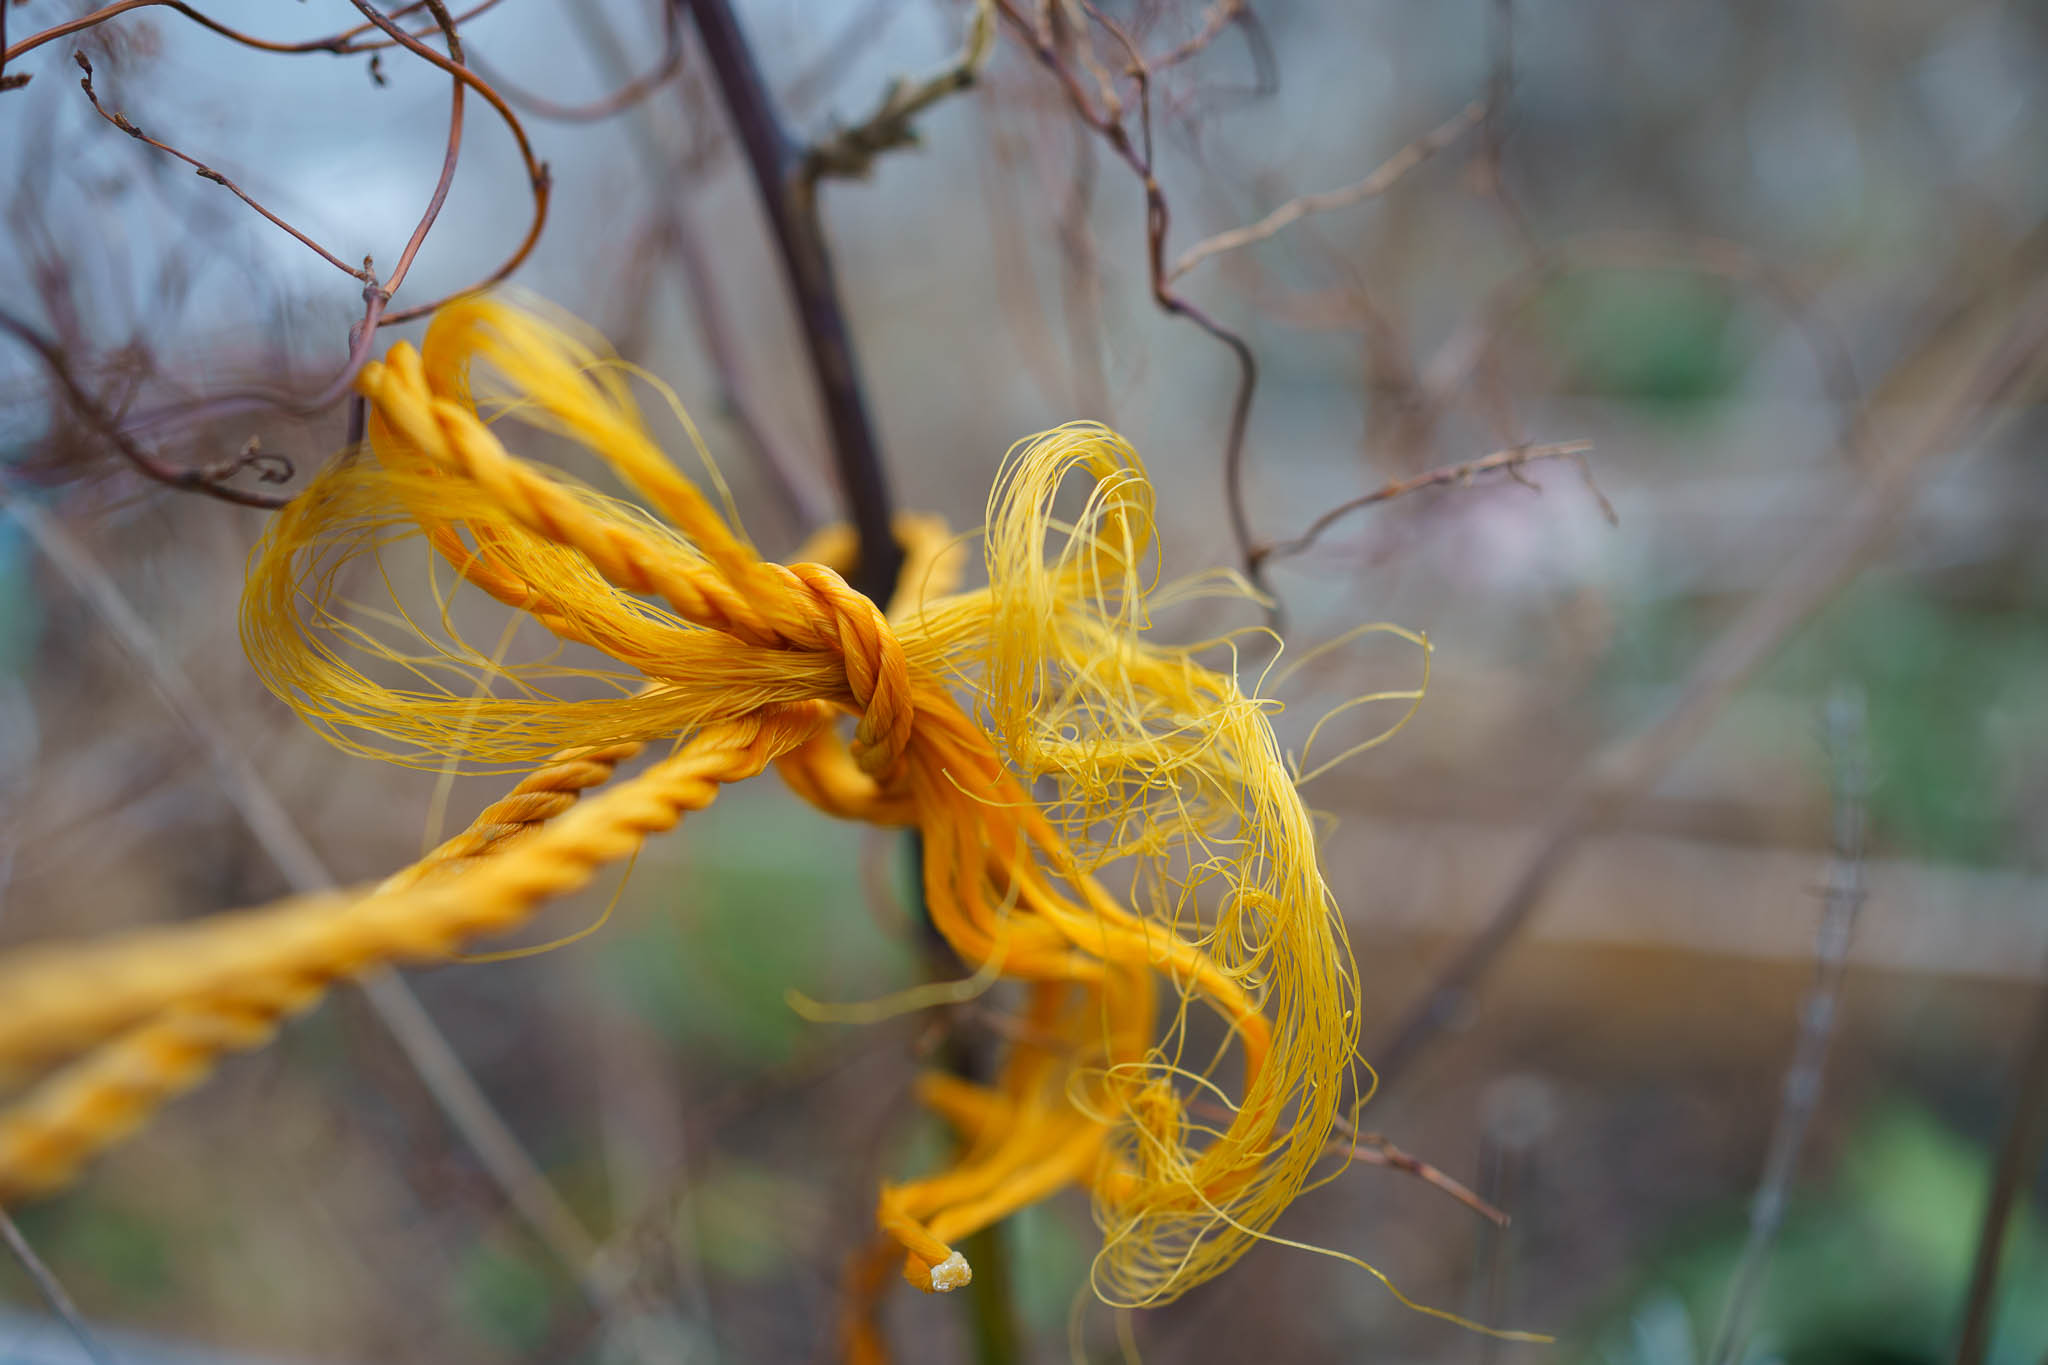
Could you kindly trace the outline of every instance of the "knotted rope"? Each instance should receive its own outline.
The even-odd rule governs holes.
[[[1167,1301],[1233,1263],[1311,1181],[1346,1096],[1358,1024],[1348,950],[1314,857],[1312,832],[1259,701],[1191,650],[1156,644],[1146,632],[1153,496],[1134,451],[1095,424],[1063,426],[1013,449],[989,503],[985,588],[943,596],[938,540],[925,530],[890,618],[822,563],[769,563],[647,434],[621,366],[565,325],[478,298],[443,309],[418,350],[402,342],[359,380],[372,406],[367,452],[344,457],[275,518],[251,562],[242,622],[249,657],[272,690],[344,749],[426,768],[459,763],[528,774],[466,833],[386,883],[87,945],[27,949],[0,963],[0,1078],[43,1078],[0,1115],[0,1201],[52,1190],[231,1051],[257,1045],[336,982],[386,964],[436,962],[510,928],[770,763],[802,797],[835,816],[919,828],[931,922],[970,968],[1025,982],[1026,1017],[992,1086],[934,1076],[920,1094],[961,1133],[960,1158],[939,1175],[882,1188],[877,1223],[915,1286],[944,1291],[971,1274],[953,1244],[1064,1185],[1088,1186],[1105,1239],[1092,1276],[1102,1298],[1131,1306]],[[561,642],[542,658],[506,664],[465,644],[444,596],[358,613],[339,600],[344,569],[421,536],[449,570]],[[492,419],[519,422],[595,454],[641,501],[626,503],[508,453]],[[578,803],[642,746],[679,740],[672,755]],[[1075,475],[1093,481],[1077,515],[1055,517],[1055,495]],[[876,1349],[865,1308],[849,1320],[854,1354]],[[1195,1096],[1231,1112],[1221,1128],[1190,1117]],[[1193,1024],[1197,1005],[1224,1024],[1223,1045]]]

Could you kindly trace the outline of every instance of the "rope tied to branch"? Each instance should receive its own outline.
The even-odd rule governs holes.
[[[381,884],[83,946],[39,947],[0,961],[0,1082],[42,1079],[0,1114],[0,1201],[52,1190],[229,1051],[256,1045],[335,982],[388,964],[445,961],[477,937],[503,933],[715,798],[718,787],[775,765],[793,790],[830,815],[920,830],[931,923],[973,972],[1023,983],[1022,1017],[992,1085],[933,1075],[919,1095],[961,1135],[957,1160],[937,1175],[882,1187],[876,1215],[888,1254],[919,1289],[950,1290],[972,1275],[955,1243],[1073,1183],[1091,1190],[1104,1237],[1092,1281],[1114,1305],[1161,1304],[1231,1265],[1313,1181],[1339,1114],[1355,1106],[1356,984],[1341,926],[1316,864],[1312,829],[1260,700],[1189,649],[1155,641],[1147,610],[1156,574],[1152,488],[1129,444],[1099,424],[1071,423],[1013,447],[991,496],[983,542],[987,587],[951,592],[959,546],[927,521],[901,524],[911,563],[888,615],[822,562],[768,562],[746,541],[706,455],[707,492],[663,455],[634,405],[629,369],[568,322],[477,297],[441,309],[418,350],[401,342],[359,378],[371,406],[367,450],[340,459],[273,520],[251,560],[243,609],[244,646],[269,687],[344,750],[420,767],[520,771],[521,785],[437,853]],[[342,601],[343,571],[420,537],[446,572],[372,610]],[[507,660],[463,640],[452,588],[466,583],[551,636],[548,649]],[[611,496],[510,452],[497,432],[515,422],[594,454],[638,501]],[[846,1324],[853,1356],[879,1352],[869,1301]],[[613,770],[647,745],[675,746],[635,776]],[[1222,576],[1176,590],[1179,597],[1244,591]],[[878,1293],[877,1254],[862,1259],[854,1281]],[[1054,513],[1073,481],[1087,483],[1076,512]]]

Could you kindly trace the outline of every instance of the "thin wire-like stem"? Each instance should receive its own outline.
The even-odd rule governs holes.
[[[459,75],[451,83],[451,101],[444,162],[428,204],[402,252],[385,286],[387,294],[396,295],[445,203],[456,171],[463,138],[464,114],[464,84]],[[449,60],[459,67],[463,62],[463,52],[456,28],[442,0],[425,0],[447,44]],[[376,23],[380,18],[365,0],[357,0],[358,7]]]
[[[537,158],[525,129],[511,105],[487,81],[461,63],[459,51],[450,59],[399,27],[366,0],[350,0],[368,19],[406,50],[437,67],[479,94],[499,115],[513,137],[528,175],[534,211],[526,233],[509,257],[481,281],[431,302],[387,314],[380,325],[390,325],[430,314],[450,299],[480,290],[505,279],[524,262],[538,241],[546,221],[553,181],[546,165]],[[422,227],[430,226],[453,170],[451,163],[444,165],[443,177]],[[444,24],[444,34],[453,34],[453,24]],[[408,265],[413,245],[400,265]],[[416,229],[415,242],[423,239],[423,232]],[[438,9],[437,18],[445,16],[445,9]]]
[[[1411,141],[1364,178],[1340,189],[1297,196],[1254,223],[1210,236],[1182,253],[1166,273],[1169,282],[1180,278],[1207,259],[1269,239],[1304,217],[1351,206],[1386,193],[1412,170],[1482,121],[1489,105],[1484,102],[1474,102],[1436,128]]]
[[[1092,97],[1066,58],[1052,23],[1041,24],[1023,13],[1012,0],[995,0],[998,12],[1039,63],[1056,79],[1078,121],[1110,147],[1141,182],[1146,203],[1146,258],[1149,287],[1156,306],[1168,315],[1186,319],[1228,350],[1238,371],[1226,425],[1222,464],[1225,508],[1235,543],[1249,578],[1255,583],[1263,581],[1245,498],[1244,453],[1259,372],[1256,357],[1246,340],[1174,289],[1165,254],[1171,219],[1170,205],[1154,169],[1151,107],[1151,70],[1134,42],[1120,26],[1092,6],[1085,6],[1087,17],[1113,36],[1128,58],[1124,73],[1136,86],[1139,131],[1135,139],[1126,125],[1122,106],[1107,72],[1100,70],[1085,42],[1078,43],[1079,60],[1091,68],[1102,102]]]
[[[144,449],[122,424],[82,387],[58,344],[12,314],[0,308],[0,328],[36,352],[79,417],[142,474],[169,487],[196,492],[239,505],[273,509],[286,503],[289,496],[230,486],[224,480],[254,463],[247,457],[202,468],[187,468],[169,465]],[[259,476],[274,480],[291,476],[289,462],[259,470]]]
[[[261,39],[232,28],[180,0],[119,0],[113,3],[38,32],[10,48],[4,48],[4,33],[0,31],[0,45],[8,62],[50,42],[92,28],[130,12],[149,7],[168,7],[192,22],[242,46],[268,53],[286,55],[326,52],[335,55],[351,55],[388,49],[398,44],[391,40],[355,41],[374,27],[368,22],[342,32],[315,39],[284,42]],[[458,25],[496,6],[502,0],[482,0],[454,19]],[[391,19],[401,19],[425,7],[425,0],[413,0],[391,13]]]
[[[1855,925],[1866,896],[1864,866],[1869,778],[1862,693],[1844,686],[1829,699],[1825,718],[1834,788],[1833,845],[1823,915],[1816,943],[1814,979],[1801,1006],[1799,1037],[1783,1083],[1781,1099],[1761,1179],[1751,1207],[1749,1230],[1708,1359],[1711,1365],[1735,1365],[1748,1346],[1755,1312],[1807,1132],[1818,1104]]]
[[[1301,534],[1276,544],[1254,548],[1255,562],[1294,555],[1309,549],[1330,526],[1353,512],[1427,488],[1467,484],[1479,475],[1495,471],[1513,472],[1524,464],[1554,458],[1581,458],[1592,449],[1589,442],[1577,441],[1525,446],[1504,450],[1461,464],[1434,469],[1406,479],[1391,480],[1368,493],[1322,512]],[[1600,501],[1611,521],[1615,515],[1603,496]]]
[[[2031,1033],[2015,1072],[2013,1098],[1981,1222],[1953,1360],[1954,1365],[1982,1365],[1991,1344],[1998,1279],[2013,1212],[2025,1195],[2031,1172],[2037,1167],[2044,1131],[2048,1129],[2048,964],[2044,964],[2044,984],[2037,989],[2037,1005]]]
[[[654,68],[644,75],[621,79],[617,89],[602,98],[579,105],[565,105],[521,89],[490,68],[478,54],[471,52],[470,65],[486,75],[508,100],[534,116],[552,121],[576,123],[603,121],[635,106],[681,71],[685,50],[681,20],[672,7],[664,7],[664,51]],[[579,7],[573,10],[586,41],[603,21],[599,14]],[[616,43],[606,31],[602,52],[616,53]]]
[[[83,73],[80,84],[92,108],[98,116],[130,136],[194,168],[200,177],[227,189],[263,218],[298,241],[340,271],[364,282],[371,280],[368,268],[351,267],[306,233],[272,211],[245,191],[231,179],[204,162],[148,134],[122,112],[110,112],[102,105],[94,84],[94,67],[83,51],[74,53],[74,61]]]
[[[61,1281],[35,1250],[17,1224],[4,1208],[0,1208],[0,1237],[36,1286],[39,1293],[93,1365],[115,1365],[115,1359],[91,1330]]]

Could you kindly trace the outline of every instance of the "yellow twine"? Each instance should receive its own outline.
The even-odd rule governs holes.
[[[1356,983],[1340,921],[1315,863],[1312,826],[1258,696],[1146,631],[1155,571],[1152,488],[1128,443],[1094,423],[1068,424],[1013,447],[990,499],[983,545],[988,587],[948,594],[961,544],[928,522],[900,526],[912,557],[889,618],[823,563],[764,561],[730,519],[665,457],[640,420],[622,367],[573,325],[475,298],[442,309],[418,350],[402,342],[359,378],[372,407],[367,456],[337,461],[272,521],[249,566],[242,632],[251,661],[272,690],[343,749],[434,770],[542,768],[467,833],[374,891],[314,897],[81,948],[37,948],[0,962],[0,1069],[33,1070],[101,1045],[0,1117],[0,1200],[51,1189],[230,1048],[255,1045],[335,981],[387,963],[445,961],[474,939],[503,932],[771,761],[798,793],[832,815],[920,829],[931,922],[974,973],[1025,982],[1026,1018],[992,1087],[932,1076],[920,1093],[964,1139],[951,1168],[880,1191],[877,1221],[918,1288],[952,1289],[971,1274],[954,1244],[1021,1207],[1076,1182],[1091,1189],[1104,1242],[1092,1279],[1112,1306],[1166,1302],[1233,1264],[1311,1182],[1348,1093],[1357,1038]],[[365,610],[340,600],[344,570],[417,536],[468,584],[539,623],[561,647],[522,662],[480,653],[455,634],[448,601]],[[489,415],[561,437],[597,457],[644,507],[509,454]],[[641,745],[693,735],[670,760],[569,808]],[[1220,1128],[1189,1121],[1196,1092],[1222,1097],[1231,1118]],[[849,1352],[876,1350],[870,1304],[848,1319]],[[1054,497],[1074,477],[1090,485],[1078,516],[1055,519]],[[1223,1022],[1221,1046],[1198,1043],[1197,1008]],[[819,558],[846,558],[844,533],[813,548]],[[880,1292],[870,1255],[855,1284]]]

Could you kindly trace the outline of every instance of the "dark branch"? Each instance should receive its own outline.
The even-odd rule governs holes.
[[[727,0],[673,0],[689,9],[743,150],[783,265],[824,410],[836,464],[861,547],[852,585],[879,603],[889,600],[902,561],[902,551],[894,538],[888,485],[814,196],[800,180],[800,155],[783,128],[747,41]]]

